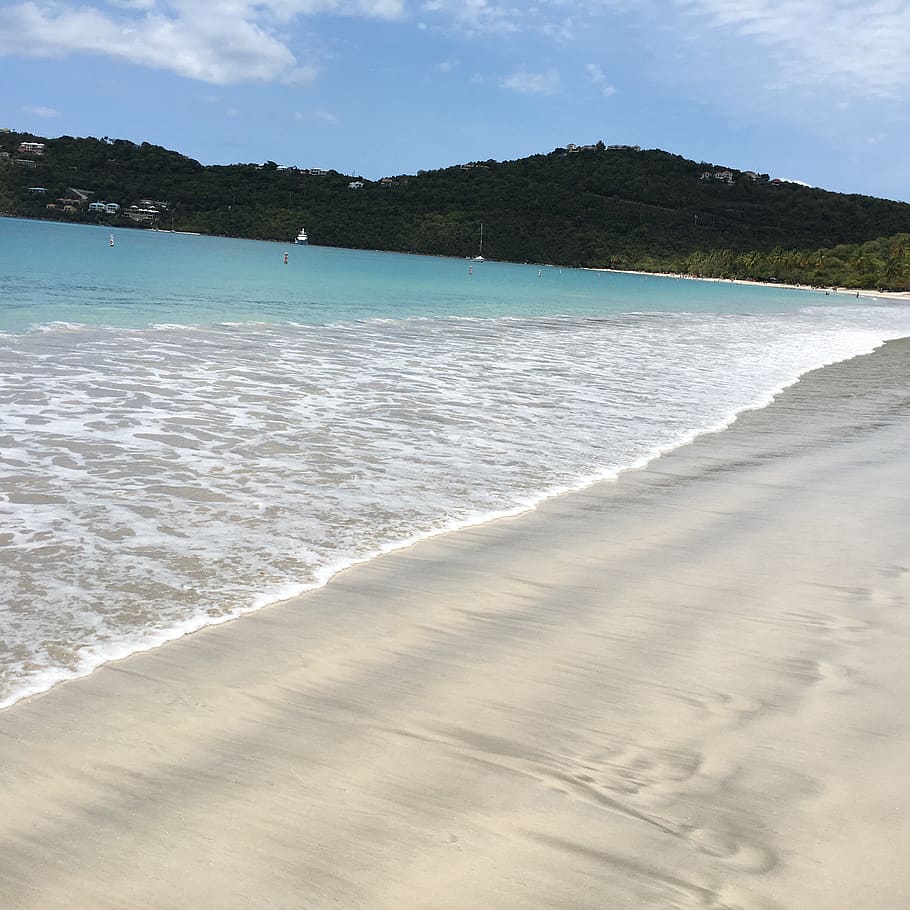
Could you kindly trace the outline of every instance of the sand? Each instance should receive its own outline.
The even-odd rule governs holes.
[[[614,272],[620,274],[631,274],[652,277],[659,277],[730,284],[751,285],[776,289],[797,290],[837,296],[839,300],[845,297],[877,298],[903,301],[910,300],[910,291],[896,291],[848,288],[841,286],[816,286],[778,281],[759,281],[755,280],[699,276],[688,274],[668,272],[653,272],[629,269],[615,269],[586,267],[585,270],[599,272]]]
[[[551,501],[531,514],[434,539],[344,573],[318,592],[119,662],[0,713],[0,907],[7,908],[592,908],[904,908],[910,905],[909,671],[910,635],[910,343],[894,342],[871,355],[810,374],[770,406],[622,478]]]

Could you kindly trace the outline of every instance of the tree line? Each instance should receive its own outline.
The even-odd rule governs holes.
[[[105,138],[44,138],[21,133],[0,133],[0,149],[11,156],[0,160],[0,211],[23,216],[128,225],[125,208],[146,198],[160,204],[153,227],[290,242],[304,225],[314,244],[464,257],[476,255],[482,223],[486,258],[576,266],[622,268],[853,287],[907,288],[910,283],[907,236],[910,232],[910,205],[861,195],[832,193],[732,169],[728,177],[715,178],[719,165],[691,161],[664,151],[593,146],[578,150],[566,148],[512,161],[482,161],[372,181],[332,170],[320,175],[272,162],[209,166],[157,145]],[[91,199],[121,204],[116,216],[89,212],[86,204],[69,213],[47,206],[67,197],[72,186],[92,193]],[[45,142],[43,156],[19,155],[16,150],[21,141]],[[16,158],[34,160],[34,168],[17,163]],[[348,188],[356,178],[364,187]],[[29,191],[39,185],[45,194]]]

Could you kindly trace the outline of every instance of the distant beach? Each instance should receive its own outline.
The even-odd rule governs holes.
[[[910,572],[906,544],[910,511],[910,342],[904,340],[806,375],[769,405],[611,482],[552,499],[532,512],[436,538],[344,572],[319,591],[119,662],[0,712],[0,889],[5,907],[34,910],[213,907],[516,908],[727,908],[769,910],[906,907],[910,870],[900,858],[910,830],[908,675]]]
[[[649,272],[645,271],[602,268],[585,268],[588,271],[661,277],[730,284],[748,285],[762,287],[825,293],[865,298],[881,298],[899,300],[910,300],[910,291],[895,291],[849,288],[837,286],[813,286],[776,281],[767,282],[744,279],[720,278],[689,274],[668,272]]]

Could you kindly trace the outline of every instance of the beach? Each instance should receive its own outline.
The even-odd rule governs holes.
[[[877,290],[868,288],[849,288],[841,286],[814,286],[778,281],[760,281],[748,279],[712,277],[670,272],[653,272],[631,269],[614,269],[589,267],[588,271],[691,280],[698,281],[765,287],[772,286],[779,289],[806,291],[812,291],[829,295],[862,298],[880,299],[900,301],[910,300],[910,291]]]
[[[910,640],[910,473],[910,341],[896,341],[864,356],[809,373],[766,408],[744,412],[734,424],[610,481],[548,500],[532,512],[427,540],[343,572],[318,591],[114,663],[0,712],[0,892],[3,908],[522,908],[902,908],[910,904],[910,870],[902,858],[910,827],[910,727],[906,657]]]

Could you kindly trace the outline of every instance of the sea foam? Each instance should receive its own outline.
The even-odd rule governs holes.
[[[887,338],[910,334],[908,310],[846,306],[772,314],[627,313],[601,317],[384,319],[326,325],[230,325],[133,329],[62,326],[0,339],[2,577],[0,704],[7,704],[95,666],[318,587],[346,567],[433,535],[534,508],[541,500],[635,468],[706,431],[721,430],[744,408],[760,406],[807,370],[871,350]]]

